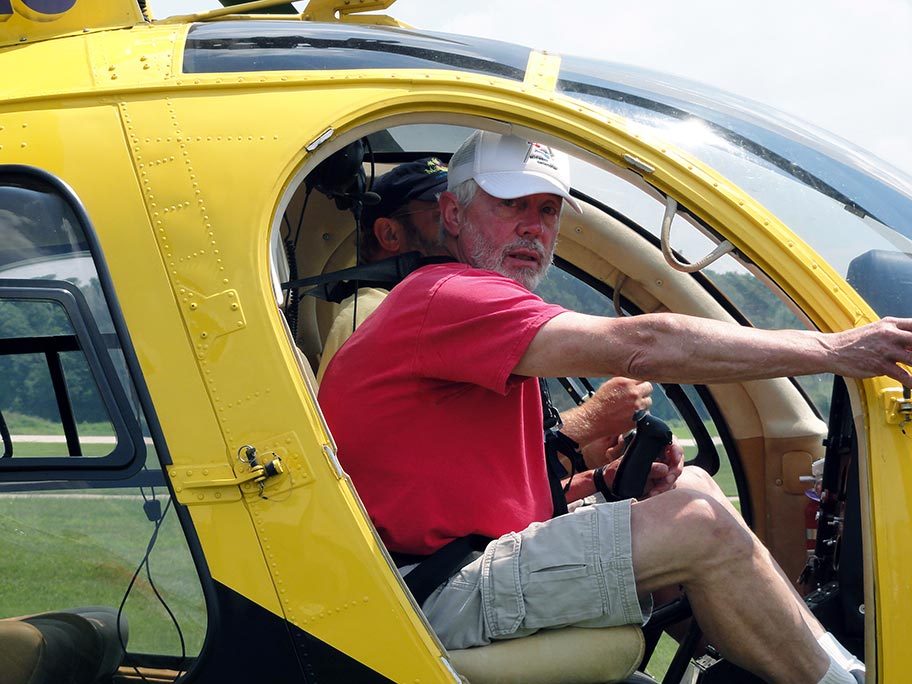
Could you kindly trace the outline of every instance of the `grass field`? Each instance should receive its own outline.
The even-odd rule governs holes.
[[[17,440],[14,443],[14,448],[13,453],[15,457],[59,457],[68,455],[65,452],[66,448],[65,444],[54,443],[21,442]],[[104,456],[108,455],[113,448],[113,444],[103,444],[83,443],[81,445],[83,456],[87,457]]]
[[[144,555],[155,525],[143,514],[143,499],[133,490],[130,497],[122,491],[112,492],[80,490],[63,494],[37,493],[26,496],[0,496],[0,600],[0,615],[7,616],[91,605],[119,606]],[[130,651],[181,654],[180,640],[169,616],[155,594],[156,589],[178,619],[189,654],[197,654],[205,632],[205,613],[200,584],[173,510],[164,520],[149,562],[152,584],[143,568],[136,580],[123,611],[130,627]]]
[[[3,416],[12,435],[63,435],[63,430],[61,424],[35,416],[31,416],[11,411],[4,411]],[[78,423],[77,427],[80,435],[90,436],[109,435],[113,433],[110,423]]]
[[[143,559],[155,526],[144,513],[144,499],[138,488],[126,489],[76,489],[0,495],[0,613],[2,617],[94,605],[119,608]],[[123,609],[130,633],[128,643],[130,651],[180,655],[182,635],[186,654],[197,655],[205,637],[206,617],[200,582],[173,510],[164,518],[147,567],[140,568]],[[13,458],[66,456],[66,445],[59,442],[24,441],[16,435],[61,437],[62,427],[50,421],[5,411],[4,416],[13,439]],[[84,458],[110,454],[114,445],[83,440],[111,436],[111,426],[103,423],[78,425]],[[156,490],[163,509],[168,495],[163,487]],[[173,612],[182,633],[175,626],[167,610]]]

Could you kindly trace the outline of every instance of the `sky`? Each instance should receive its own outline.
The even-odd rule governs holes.
[[[613,0],[597,3],[556,2],[549,0],[400,0],[383,12],[416,27],[502,40],[540,49],[648,68],[698,81],[763,103],[839,136],[912,177],[912,0],[686,0],[654,0],[623,3]],[[156,18],[219,7],[217,0],[148,0]],[[296,2],[301,10],[307,3]]]

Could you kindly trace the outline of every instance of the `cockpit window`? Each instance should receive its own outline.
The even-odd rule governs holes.
[[[184,73],[220,73],[224,72],[377,69],[453,69],[520,81],[524,78],[529,49],[484,39],[420,32],[399,28],[376,26],[355,27],[305,22],[266,22],[201,24],[192,28],[187,38],[183,67]]]
[[[721,444],[715,445],[703,425],[710,418],[697,389],[687,391],[678,386],[662,386],[655,383],[651,412],[675,427],[675,433],[682,441],[688,461],[700,465],[713,475],[719,470]],[[614,317],[618,315],[612,299],[614,293],[609,287],[595,281],[579,269],[558,258],[536,290],[536,294],[547,301],[561,305],[576,311],[593,315]],[[563,391],[561,382],[550,378],[552,400],[561,411],[571,408],[574,402],[568,392]],[[588,378],[592,388],[598,388],[606,378]],[[622,315],[627,316],[642,313],[637,310],[629,310],[619,303]]]
[[[616,65],[569,57],[563,59],[558,88],[563,93],[618,114],[649,133],[674,144],[720,172],[757,199],[845,276],[853,259],[871,249],[912,253],[912,180],[821,130],[808,133],[805,125],[800,129],[783,115],[762,106],[685,81]]]
[[[168,462],[162,438],[153,439],[151,404],[144,401],[138,365],[128,342],[106,266],[85,210],[70,190],[48,173],[29,167],[0,165],[0,521],[0,573],[6,580],[0,596],[0,619],[92,605],[117,619],[128,654],[155,653],[157,667],[185,671],[189,657],[199,653],[205,636],[207,615],[198,574],[166,484],[161,461]]]
[[[68,203],[39,177],[12,176],[8,185],[0,187],[0,232],[3,248],[0,252],[0,413],[6,428],[0,469],[27,479],[40,470],[44,478],[68,477],[73,468],[99,467],[112,476],[128,467],[138,468],[146,451],[135,409],[127,399],[134,393],[126,373],[125,362],[115,336],[113,323],[82,224]],[[43,440],[14,444],[10,430],[12,423],[19,432],[39,432]]]

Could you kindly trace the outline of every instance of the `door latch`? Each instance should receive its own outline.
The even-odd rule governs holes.
[[[912,423],[912,393],[909,388],[891,388],[883,391],[882,395],[884,399],[884,406],[886,413],[886,423],[893,425],[899,425],[904,434],[906,433],[906,425]]]

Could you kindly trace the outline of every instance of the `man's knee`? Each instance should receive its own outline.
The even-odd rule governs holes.
[[[673,522],[669,537],[670,546],[676,547],[676,551],[690,557],[697,564],[708,563],[732,562],[752,554],[757,540],[747,531],[730,506],[725,505],[713,491],[714,486],[707,485],[706,481],[712,482],[711,478],[700,469],[695,469],[704,474],[694,473],[691,481],[695,486],[683,486],[655,498],[668,497],[666,513]],[[659,518],[664,517],[660,511]]]
[[[721,489],[709,473],[699,466],[686,466],[683,471],[676,484],[677,488],[683,488],[692,490],[706,494],[714,498],[719,499],[725,496]]]
[[[694,492],[688,505],[688,523],[693,525],[698,534],[704,536],[704,545],[710,553],[707,562],[729,562],[750,556],[755,552],[756,539],[747,531],[730,506],[724,505],[720,499],[712,492]]]

